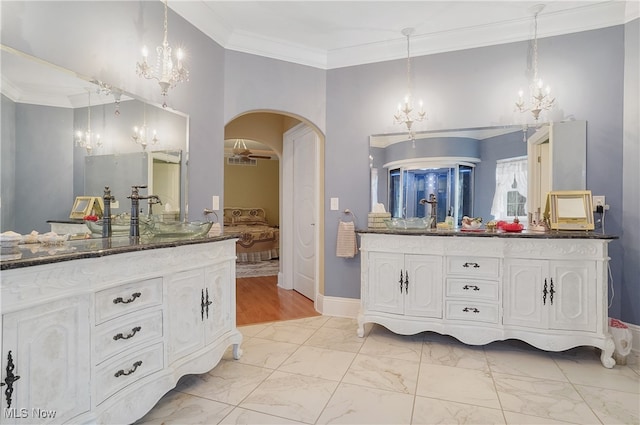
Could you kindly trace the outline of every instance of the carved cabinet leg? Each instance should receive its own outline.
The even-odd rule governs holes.
[[[609,334],[605,342],[605,347],[602,349],[600,358],[602,363],[604,367],[609,368],[613,368],[616,363],[613,358],[613,354],[615,349],[615,345],[612,337]]]
[[[242,355],[243,352],[241,348],[240,349],[240,344],[233,344],[233,358],[236,360],[240,359]]]

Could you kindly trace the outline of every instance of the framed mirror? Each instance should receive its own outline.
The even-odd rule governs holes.
[[[544,203],[546,193],[553,190],[586,190],[586,133],[587,123],[583,121],[569,121],[560,123],[542,123],[536,127],[515,125],[438,130],[417,133],[415,142],[407,140],[407,133],[374,135],[370,137],[371,199],[372,205],[379,202],[396,217],[406,217],[428,215],[428,210],[415,205],[415,198],[424,198],[423,186],[409,182],[421,174],[428,177],[430,168],[440,183],[430,190],[438,197],[438,221],[442,221],[451,212],[459,226],[462,216],[493,218],[494,203],[497,190],[497,171],[500,163],[524,159],[528,164],[526,180],[517,189],[524,203],[521,209],[534,218],[532,211],[540,211],[540,199]],[[551,161],[541,161],[544,166],[542,172],[535,153],[537,148],[549,148]],[[509,179],[511,189],[521,179],[519,175]],[[401,178],[406,174],[406,185]],[[509,202],[510,197],[504,196],[505,202]],[[547,184],[540,183],[546,178]]]
[[[68,219],[71,205],[78,196],[103,196],[104,186],[110,186],[116,199],[116,207],[112,206],[112,214],[130,213],[128,196],[132,185],[148,185],[150,194],[161,187],[164,192],[163,206],[169,203],[168,211],[180,220],[184,217],[188,200],[186,196],[189,119],[185,114],[149,103],[104,82],[84,77],[8,47],[1,45],[2,86],[1,192],[0,207],[2,231],[11,230],[25,234],[35,230],[42,233],[49,231],[47,221]],[[94,142],[100,134],[101,145],[88,150],[77,142],[77,133],[85,133],[90,128]],[[146,149],[134,140],[134,127],[143,128],[148,128]],[[158,171],[159,175],[171,176],[171,183],[163,183],[154,174],[154,170],[163,168],[153,164],[172,163],[171,172]],[[36,204],[47,198],[47,208],[43,209]],[[120,172],[124,163],[128,164],[126,173]],[[154,129],[157,141],[152,142]],[[129,156],[140,159],[131,160]]]

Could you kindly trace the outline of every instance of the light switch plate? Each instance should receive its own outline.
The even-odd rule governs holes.
[[[336,198],[331,198],[331,210],[337,211],[338,209],[339,211],[339,198],[335,197]]]
[[[218,210],[220,209],[219,202],[219,196],[215,196],[215,194],[212,198],[212,209],[214,210]]]
[[[112,200],[110,204],[112,209],[118,209],[119,207],[119,201],[113,200]]]

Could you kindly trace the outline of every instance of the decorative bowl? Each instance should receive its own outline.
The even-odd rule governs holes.
[[[10,231],[0,233],[0,247],[5,248],[9,248],[17,246],[22,240],[22,235],[18,233]]]
[[[518,223],[506,223],[501,226],[502,230],[506,232],[520,232],[522,231],[524,227],[522,224]]]

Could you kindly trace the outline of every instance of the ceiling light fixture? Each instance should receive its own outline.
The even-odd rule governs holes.
[[[534,15],[534,28],[533,51],[533,80],[529,88],[529,106],[525,103],[523,90],[520,90],[518,99],[515,104],[517,110],[521,112],[531,111],[535,121],[538,121],[540,114],[543,110],[549,110],[555,105],[555,98],[551,96],[550,87],[547,85],[545,89],[542,79],[538,75],[538,54],[537,31],[537,25],[538,15],[544,8],[544,4],[539,4],[532,8]]]
[[[413,127],[412,128],[414,122],[422,122],[426,117],[426,113],[423,109],[423,104],[422,100],[419,101],[420,109],[417,113],[417,116],[412,114],[414,109],[411,88],[411,68],[410,45],[410,37],[414,32],[414,28],[406,28],[402,30],[402,34],[407,37],[407,94],[404,99],[403,103],[398,104],[397,112],[394,115],[394,120],[395,124],[404,124],[409,132],[409,139],[412,141],[415,148],[415,133]]]
[[[87,127],[87,131],[77,131],[75,138],[75,146],[81,147],[85,149],[88,155],[92,155],[91,154],[94,148],[98,148],[102,146],[99,133],[95,135],[95,142],[91,142],[93,137],[91,130],[91,90],[87,89],[88,94]]]
[[[134,128],[134,132],[132,138],[135,143],[140,144],[143,150],[146,150],[146,147],[150,144],[154,145],[158,143],[157,133],[155,129],[152,131],[153,136],[148,142],[149,130],[146,123],[146,103],[143,103],[143,124],[140,128],[136,126]]]
[[[189,72],[184,66],[182,61],[184,56],[182,49],[178,48],[177,51],[175,65],[172,56],[172,50],[168,42],[168,21],[167,17],[168,13],[167,0],[164,1],[164,37],[162,45],[156,48],[157,56],[156,68],[151,68],[147,62],[148,50],[146,46],[143,47],[142,52],[143,59],[142,62],[137,62],[137,75],[144,78],[157,80],[161,88],[161,93],[165,98],[162,106],[166,108],[166,98],[169,89],[175,87],[177,83],[187,81],[189,76]]]

